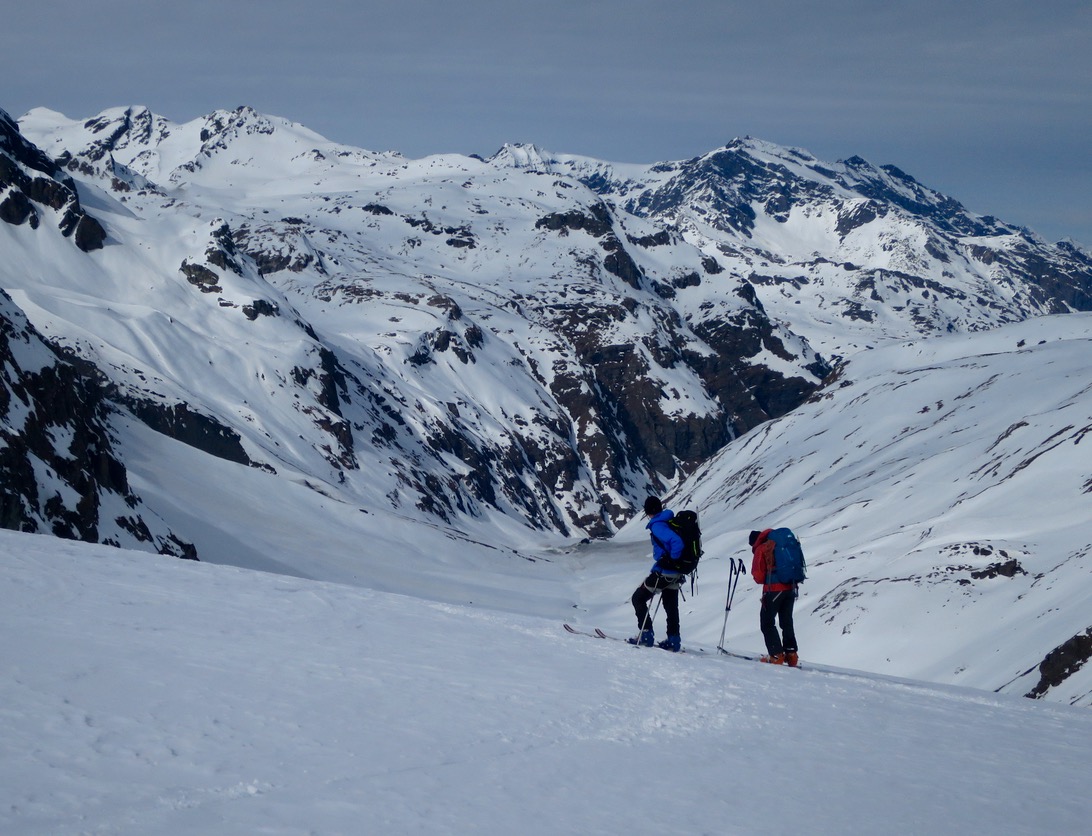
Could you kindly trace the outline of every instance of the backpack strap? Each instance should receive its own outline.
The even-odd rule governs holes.
[[[669,547],[659,538],[655,534],[651,524],[648,529],[652,540],[659,546],[664,555],[668,560],[673,559],[671,555]],[[668,521],[663,521],[663,524],[669,525]]]
[[[763,552],[763,558],[765,569],[765,585],[768,586],[774,584],[775,580],[773,576],[774,567],[774,563],[771,559],[774,555],[776,545],[773,540],[769,539],[767,531],[767,537],[760,546]]]

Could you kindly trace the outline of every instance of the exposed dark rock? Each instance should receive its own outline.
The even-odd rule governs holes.
[[[230,228],[226,223],[212,232],[212,241],[205,254],[208,263],[218,267],[222,270],[227,270],[237,275],[243,275],[243,271],[237,260],[237,252]]]
[[[689,287],[701,286],[701,278],[697,272],[691,272],[672,279],[672,285],[679,289],[683,289]]]
[[[47,155],[34,145],[24,139],[17,123],[4,111],[0,109],[0,158],[4,154],[8,155],[19,165],[46,175],[51,178],[57,176],[59,172],[58,166]],[[0,162],[0,176],[3,176],[2,162]]]
[[[447,245],[459,248],[476,248],[476,240],[468,224],[458,227],[440,227],[426,217],[416,218],[406,216],[402,219],[410,225],[435,235],[446,235],[450,236],[446,241]]]
[[[614,243],[618,243],[618,248],[611,252],[604,258],[603,263],[605,269],[619,278],[634,289],[640,289],[641,285],[642,272],[625,249],[621,247],[616,238],[611,237]],[[609,240],[603,243],[604,248],[608,248]]]
[[[1083,633],[1078,634],[1069,639],[1047,654],[1039,666],[1040,680],[1025,696],[1035,699],[1041,698],[1052,688],[1058,686],[1075,673],[1092,657],[1092,626]]]
[[[462,309],[453,298],[445,294],[436,294],[427,299],[427,305],[443,310],[451,320],[456,321],[461,319],[463,315]]]
[[[221,459],[252,466],[256,466],[247,455],[243,447],[238,433],[209,416],[193,412],[186,403],[164,404],[145,399],[123,398],[122,403],[143,423],[162,434]]]
[[[1012,578],[1017,574],[1026,575],[1027,573],[1015,558],[1011,558],[1006,561],[992,564],[984,569],[971,572],[971,577],[975,579],[986,579],[1000,577]]]
[[[693,326],[696,333],[715,350],[712,356],[696,355],[689,359],[690,365],[697,370],[708,388],[726,408],[734,433],[741,434],[770,419],[784,414],[807,400],[820,387],[818,382],[801,377],[786,377],[761,365],[740,364],[738,358],[752,357],[765,349],[787,359],[791,356],[775,333],[772,324],[760,309],[754,309],[720,320],[708,320]],[[809,370],[820,382],[832,369],[818,356]]]
[[[633,244],[645,248],[650,248],[669,245],[672,241],[672,236],[666,229],[654,234],[637,237],[628,236],[628,240]]]
[[[242,307],[243,314],[251,321],[256,320],[258,316],[277,316],[280,310],[276,304],[263,299],[258,299]]]
[[[38,215],[31,201],[23,192],[11,190],[0,203],[0,220],[13,225],[20,225],[30,219],[32,228],[37,228],[39,221]]]
[[[312,266],[321,273],[327,272],[321,261],[309,248],[309,242],[305,234],[292,224],[288,224],[289,230],[279,225],[264,225],[254,229],[245,224],[231,230],[232,243],[231,260],[238,266],[237,257],[244,254],[254,262],[260,276],[266,276],[285,270],[300,272]]]
[[[97,220],[88,215],[84,214],[78,218],[75,229],[75,243],[84,253],[103,248],[106,237],[106,231]]]
[[[840,236],[844,237],[854,230],[874,221],[878,217],[877,206],[870,202],[850,206],[839,212],[836,230]]]
[[[612,231],[610,211],[602,204],[594,204],[587,213],[575,210],[565,213],[553,213],[538,220],[535,225],[536,229],[540,228],[565,233],[569,230],[586,232],[594,237],[601,237]]]
[[[219,293],[223,291],[219,284],[220,279],[219,275],[203,265],[190,263],[188,260],[184,260],[179,268],[190,283],[197,287],[203,292],[210,293],[214,292]]]
[[[102,247],[107,235],[101,224],[82,209],[75,183],[38,149],[23,138],[16,124],[4,112],[0,110],[0,193],[7,188],[8,192],[0,206],[0,219],[19,226],[29,219],[32,228],[37,229],[40,216],[30,203],[35,203],[61,213],[59,228],[66,237],[75,235],[75,244],[86,253]],[[27,169],[45,176],[35,176],[27,173]]]

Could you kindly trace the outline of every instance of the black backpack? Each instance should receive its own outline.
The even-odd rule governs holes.
[[[689,574],[694,572],[703,553],[701,545],[701,535],[697,513],[691,510],[683,510],[665,523],[683,540],[684,547],[678,559],[664,558],[660,559],[660,566],[667,571],[677,572],[681,574]],[[665,545],[660,542],[661,548]]]

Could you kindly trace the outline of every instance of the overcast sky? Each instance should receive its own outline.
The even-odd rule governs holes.
[[[1092,4],[1085,0],[929,0],[891,4],[872,0],[440,0],[151,0],[40,0],[11,4],[2,18],[0,106],[15,118],[40,105],[80,119],[117,105],[143,105],[179,123],[240,104],[299,122],[330,139],[375,151],[395,150],[413,158],[441,152],[491,154],[506,142],[532,142],[548,150],[622,162],[651,162],[690,158],[745,135],[805,148],[828,162],[859,154],[877,165],[891,163],[977,212],[1029,227],[1054,241],[1067,235],[1092,248]]]

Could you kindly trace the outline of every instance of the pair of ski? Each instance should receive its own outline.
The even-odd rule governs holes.
[[[591,632],[579,630],[567,623],[564,623],[563,626],[565,630],[574,635],[582,635],[597,638],[621,641],[618,637],[610,636],[597,627]]]
[[[599,628],[595,628],[591,631],[580,630],[565,622],[562,627],[570,634],[630,643],[628,639],[609,635]],[[722,654],[751,661],[760,661],[758,656],[729,650],[718,646],[717,651]],[[681,652],[708,654],[712,652],[700,647],[684,647]]]
[[[634,641],[610,635],[598,628],[594,628],[591,632],[580,630],[567,623],[563,623],[565,630],[574,635],[578,635],[623,642],[634,646],[638,646]],[[692,648],[682,647],[679,652],[704,653],[707,652],[701,648]]]

